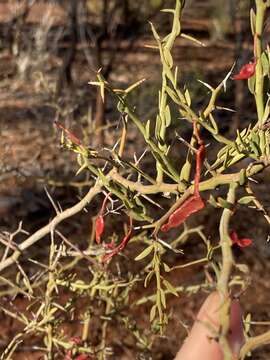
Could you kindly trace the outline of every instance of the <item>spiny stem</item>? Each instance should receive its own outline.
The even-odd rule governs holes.
[[[256,0],[256,19],[254,39],[255,48],[256,62],[257,60],[256,69],[256,76],[255,93],[255,97],[258,119],[258,125],[262,125],[263,118],[264,112],[264,85],[263,70],[261,58],[262,52],[262,35],[265,15],[268,4],[263,0]]]
[[[232,244],[229,233],[229,224],[233,211],[230,209],[225,208],[221,218],[219,231],[220,233],[220,242],[222,254],[222,266],[219,279],[218,280],[218,285],[217,287],[221,297],[221,301],[222,305],[220,309],[220,327],[221,325],[220,333],[219,342],[222,348],[224,355],[224,360],[232,360],[233,355],[227,337],[230,327],[230,313],[231,301],[229,291],[229,282],[231,274],[234,261],[231,246]],[[228,193],[227,197],[227,201],[232,204],[236,203],[235,202],[235,192],[237,187],[237,183],[231,183]]]

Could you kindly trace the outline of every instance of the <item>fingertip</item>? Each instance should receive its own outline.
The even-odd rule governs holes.
[[[174,360],[223,360],[223,352],[219,344],[216,340],[218,334],[220,321],[219,320],[219,312],[221,304],[221,297],[217,291],[212,293],[208,296],[199,310],[198,315],[189,335]],[[244,342],[244,338],[242,322],[242,312],[241,307],[238,301],[233,300],[231,304],[231,315],[230,331],[228,338],[232,351],[235,355],[239,354],[240,349]]]
[[[176,357],[175,360],[206,360],[211,359],[218,360],[222,360],[222,352],[219,345],[215,339],[218,329],[219,325],[219,318],[218,311],[220,303],[220,295],[216,292],[212,292],[206,299],[200,309],[195,322],[188,337],[181,348]]]
[[[241,306],[238,300],[233,300],[231,306],[231,312],[230,317],[231,315],[230,324],[230,332],[229,337],[228,335],[230,345],[232,350],[235,355],[238,355],[242,346],[243,345],[245,340],[243,328],[242,317],[242,311]]]

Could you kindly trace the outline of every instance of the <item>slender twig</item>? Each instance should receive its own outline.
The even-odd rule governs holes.
[[[250,185],[248,184],[246,187],[246,192],[254,197],[253,202],[259,211],[261,211],[264,217],[270,226],[270,216],[265,209],[262,203],[258,200],[253,191]]]
[[[45,226],[38,230],[32,235],[21,243],[16,251],[10,256],[6,259],[0,263],[0,272],[11,265],[16,262],[24,250],[25,250],[50,233],[52,229],[53,229],[64,220],[69,218],[73,216],[79,212],[91,202],[92,200],[101,190],[102,184],[98,183],[92,187],[80,202],[70,208],[69,208],[55,216],[52,221],[51,221]]]

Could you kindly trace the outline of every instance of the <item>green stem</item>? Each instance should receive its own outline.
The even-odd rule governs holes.
[[[159,134],[156,134],[156,137],[160,137],[161,141],[162,139],[162,144],[159,143],[158,146],[163,153],[166,148],[165,140],[166,134],[166,125],[165,110],[167,101],[166,88],[167,83],[166,76],[164,69],[163,68],[162,77],[162,87],[161,91],[159,109],[159,113],[161,124],[160,123],[161,126],[159,130]],[[161,183],[163,180],[163,169],[162,164],[159,163],[161,162],[157,162],[157,175],[156,179],[157,183]]]
[[[221,299],[220,316],[220,333],[219,342],[222,348],[224,355],[224,360],[230,360],[234,357],[227,338],[230,328],[230,313],[231,301],[229,291],[229,283],[234,261],[231,246],[232,245],[231,240],[229,233],[229,224],[231,217],[233,214],[233,210],[225,208],[221,218],[219,230],[220,234],[220,243],[222,254],[222,265],[217,287],[220,294]],[[227,197],[227,202],[234,204],[235,202],[235,192],[238,185],[235,181],[230,186]]]
[[[179,18],[181,18],[181,15],[182,1],[176,0],[176,4],[173,21],[172,31],[167,41],[166,46],[169,50],[171,50],[175,41],[175,40],[179,35],[181,31],[180,25],[179,22]]]
[[[128,115],[130,118],[138,128],[144,137],[146,141],[155,154],[156,153],[157,153],[167,168],[169,172],[169,173],[166,174],[171,177],[174,181],[178,182],[179,180],[179,176],[177,172],[169,160],[166,155],[163,154],[163,153],[155,143],[155,142],[150,139],[147,139],[146,132],[144,126],[133,112],[126,107],[125,111]]]
[[[261,60],[262,50],[262,35],[264,22],[265,14],[267,7],[267,3],[263,0],[256,0],[256,19],[255,30],[254,41],[256,61],[257,61],[256,68],[256,74],[255,95],[255,99],[257,111],[258,119],[258,125],[262,125],[263,118],[264,112],[264,86],[263,69]]]

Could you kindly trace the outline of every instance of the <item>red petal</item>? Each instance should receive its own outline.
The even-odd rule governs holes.
[[[237,231],[232,231],[230,234],[231,239],[233,244],[235,244],[242,248],[247,247],[251,245],[253,241],[251,239],[247,238],[241,238],[240,240],[236,232]]]
[[[241,80],[248,79],[254,75],[256,66],[256,62],[252,62],[254,63],[250,63],[243,65],[238,74],[234,75],[232,78],[234,80]]]
[[[104,225],[104,220],[102,215],[98,215],[98,216],[95,223],[95,235],[97,244],[100,244],[101,240],[101,236],[104,230],[105,224]]]
[[[106,254],[102,257],[102,263],[105,263],[114,256],[121,252],[126,246],[130,239],[132,234],[133,228],[132,222],[132,218],[130,216],[130,227],[128,232],[124,237],[121,242],[118,246],[114,247],[110,253]]]
[[[80,345],[82,343],[82,339],[78,336],[73,336],[75,337],[72,337],[68,340],[71,340],[69,341],[77,345]]]
[[[170,230],[172,228],[178,227],[180,225],[185,221],[193,214],[197,212],[205,207],[205,203],[204,202],[201,198],[196,195],[192,195],[177,209],[176,209],[174,213],[171,214],[166,224],[162,225],[161,230],[161,231],[166,232]]]
[[[251,239],[247,238],[241,238],[243,239],[239,239],[239,241],[237,243],[238,246],[243,248],[246,247],[250,246],[253,242]]]
[[[81,141],[76,135],[66,128],[60,123],[57,121],[54,122],[56,126],[60,129],[64,131],[68,138],[74,143],[79,146],[82,146],[82,142]]]
[[[63,360],[72,360],[72,351],[70,350],[68,350]]]
[[[239,239],[237,234],[236,231],[232,231],[230,234],[231,239],[233,243],[233,244],[238,243]]]
[[[89,359],[89,355],[87,354],[81,354],[74,359],[76,360],[84,360]]]

